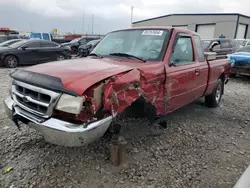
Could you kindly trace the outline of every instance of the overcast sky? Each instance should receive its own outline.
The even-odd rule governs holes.
[[[37,31],[48,32],[55,28],[62,32],[74,32],[78,33],[83,31],[90,33],[92,32],[92,14],[94,22],[93,27],[94,33],[104,34],[115,29],[130,27],[130,20],[131,6],[134,6],[134,14],[133,21],[144,19],[167,14],[178,13],[240,13],[250,15],[250,0],[169,0],[171,1],[163,0],[0,0],[0,27],[8,27],[12,29],[16,29],[26,31]]]

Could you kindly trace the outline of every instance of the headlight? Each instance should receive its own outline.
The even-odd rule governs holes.
[[[66,94],[62,94],[56,106],[56,109],[64,112],[75,114],[80,114],[84,100],[84,98],[82,97],[77,97]]]

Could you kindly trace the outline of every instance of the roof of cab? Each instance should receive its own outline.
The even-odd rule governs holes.
[[[169,30],[173,29],[179,31],[179,32],[183,32],[187,33],[191,35],[199,35],[199,34],[193,31],[186,29],[178,28],[163,26],[144,26],[142,27],[135,27],[131,28],[123,29],[113,31],[111,32],[122,31],[129,30],[144,29],[144,30],[151,29],[160,29]]]

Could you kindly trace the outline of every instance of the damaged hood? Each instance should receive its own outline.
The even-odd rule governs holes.
[[[106,59],[84,58],[80,58],[82,59],[68,60],[47,63],[30,67],[24,70],[55,77],[61,79],[62,85],[65,89],[73,91],[80,95],[84,94],[84,91],[94,84],[105,79],[114,75],[134,69],[145,65],[145,63],[134,61],[129,60],[125,62],[124,59],[120,60],[116,59],[112,59],[104,58]]]

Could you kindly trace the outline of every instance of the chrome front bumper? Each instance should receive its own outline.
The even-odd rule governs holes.
[[[4,100],[4,104],[6,113],[10,119],[14,119],[16,117],[21,117],[28,121],[28,126],[40,132],[43,136],[46,141],[53,144],[71,147],[76,146],[81,146],[87,144],[96,140],[103,136],[109,127],[112,121],[112,117],[110,116],[101,120],[88,124],[85,129],[82,124],[75,124],[60,120],[59,119],[51,118],[45,120],[38,117],[22,109],[17,106],[15,106],[14,101],[10,98],[12,97],[8,97]]]

